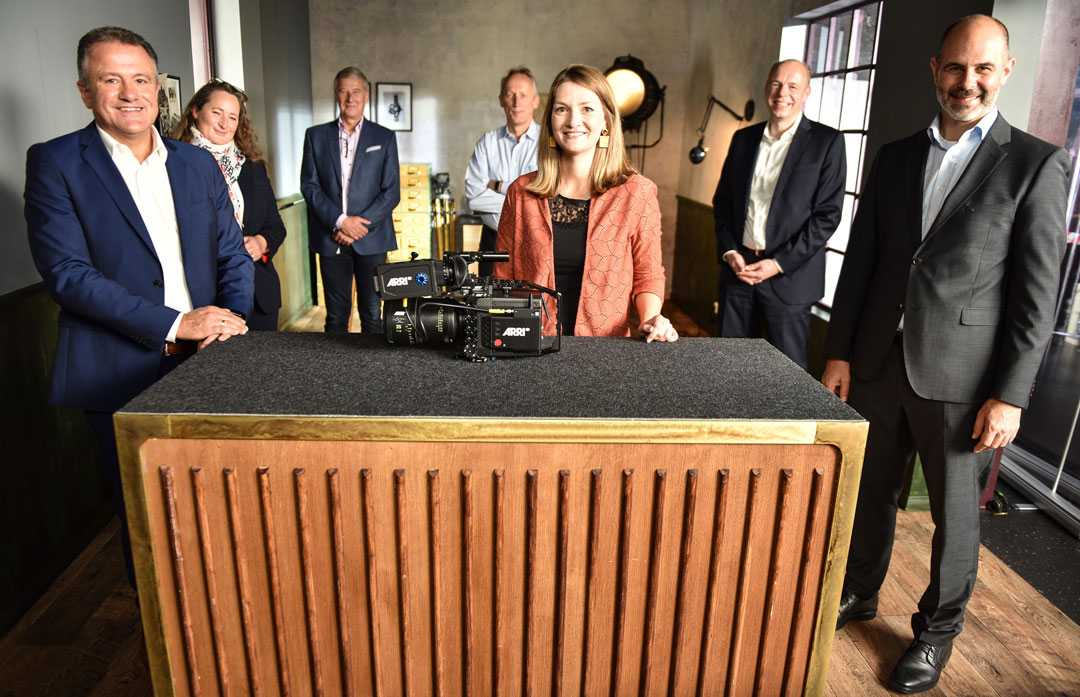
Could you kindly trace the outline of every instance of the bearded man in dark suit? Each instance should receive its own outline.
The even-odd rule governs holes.
[[[940,109],[929,128],[880,149],[855,219],[832,311],[822,382],[867,417],[870,427],[838,626],[875,616],[877,594],[889,566],[898,498],[906,465],[917,450],[923,465],[934,523],[930,580],[912,619],[914,640],[889,677],[889,689],[909,694],[933,688],[948,660],[953,639],[962,630],[965,607],[974,586],[978,564],[980,480],[994,450],[1013,441],[1050,334],[1065,237],[1065,210],[1070,164],[1066,152],[1009,125],[994,105],[1013,68],[1006,27],[991,17],[976,15],[960,19],[945,31],[938,54],[929,60]]]

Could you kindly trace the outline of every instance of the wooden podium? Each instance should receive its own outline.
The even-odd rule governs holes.
[[[126,406],[115,418],[149,661],[156,695],[591,696],[820,695],[823,691],[868,425],[763,341],[686,339],[669,346],[614,339],[569,338],[558,355],[472,365],[435,349],[390,347],[367,337],[252,333],[200,353]]]

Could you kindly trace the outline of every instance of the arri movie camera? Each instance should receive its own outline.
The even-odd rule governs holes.
[[[472,361],[482,362],[500,357],[535,356],[560,350],[561,326],[558,322],[558,305],[561,293],[528,282],[478,277],[471,274],[468,267],[470,263],[508,261],[509,255],[504,252],[446,252],[441,260],[414,258],[410,261],[378,265],[373,281],[376,291],[383,300],[385,333],[388,343],[402,345],[454,345],[459,347],[461,356]],[[556,336],[544,337],[542,331],[545,315],[549,310],[544,295],[553,297],[557,330]]]

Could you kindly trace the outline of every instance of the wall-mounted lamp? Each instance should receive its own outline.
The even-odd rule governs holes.
[[[703,145],[705,133],[714,105],[718,105],[738,121],[750,121],[753,117],[755,110],[755,102],[751,99],[747,101],[744,108],[744,114],[741,115],[710,94],[709,99],[701,125],[697,130],[699,137],[698,143],[689,152],[689,158],[692,164],[696,165],[701,163],[706,157],[709,149]]]

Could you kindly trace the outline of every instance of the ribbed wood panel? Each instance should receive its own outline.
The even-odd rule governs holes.
[[[624,696],[800,695],[805,682],[837,474],[837,455],[829,446],[697,445],[594,445],[173,441],[150,441],[141,450],[151,543],[175,695],[362,695],[414,697],[471,695]]]

